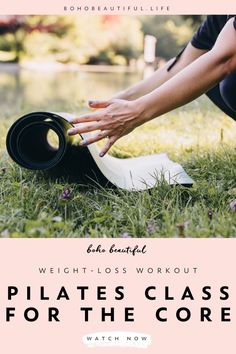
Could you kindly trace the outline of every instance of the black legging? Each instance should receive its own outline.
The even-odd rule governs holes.
[[[206,94],[216,106],[217,106],[224,112],[231,117],[236,120],[236,71],[228,76],[212,89],[207,92]]]

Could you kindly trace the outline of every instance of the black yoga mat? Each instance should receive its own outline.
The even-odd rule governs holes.
[[[95,181],[99,183],[105,184],[109,182],[104,176],[99,169],[91,155],[87,147],[80,147],[78,143],[78,139],[68,136],[67,130],[73,126],[63,117],[55,113],[47,112],[34,112],[23,116],[16,121],[11,127],[7,135],[6,145],[9,154],[16,163],[25,168],[32,170],[46,170],[51,174],[57,176],[68,176],[79,181],[84,182],[90,180],[90,182]],[[57,147],[53,146],[48,139],[51,132],[57,135]]]
[[[193,181],[184,170],[182,166],[170,160],[166,154],[159,154],[126,159],[120,159],[109,156],[99,157],[99,151],[97,145],[93,144],[87,147],[79,147],[78,138],[68,136],[67,131],[72,126],[68,121],[68,117],[73,115],[64,113],[38,112],[34,112],[23,116],[14,123],[9,130],[6,142],[8,152],[11,157],[16,163],[25,168],[33,170],[45,170],[56,176],[67,176],[81,183],[94,182],[104,185],[114,185],[121,188],[131,190],[142,190],[154,187],[157,181],[164,178],[169,184],[175,184],[192,185]],[[57,145],[52,144],[49,138],[52,133],[56,136]],[[81,134],[80,139],[89,135],[90,134]]]

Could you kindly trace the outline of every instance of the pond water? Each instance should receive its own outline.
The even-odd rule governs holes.
[[[1,117],[9,117],[15,114],[26,112],[39,110],[74,111],[80,110],[82,106],[85,106],[88,99],[92,99],[96,98],[105,99],[109,98],[115,93],[136,82],[141,79],[141,74],[135,73],[121,73],[79,72],[68,71],[58,72],[36,71],[23,69],[19,70],[0,70],[0,95]]]

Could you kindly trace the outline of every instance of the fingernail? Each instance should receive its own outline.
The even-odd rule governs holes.
[[[99,102],[95,100],[91,100],[90,102],[89,100],[89,105],[92,106],[97,104]]]
[[[94,100],[90,100],[88,101],[89,105],[91,105],[95,103],[95,101]]]
[[[100,152],[99,155],[101,157],[102,157],[106,154],[104,152]]]
[[[73,129],[69,129],[67,133],[69,134],[67,135],[73,135],[74,134],[74,130]]]
[[[88,143],[84,140],[83,140],[78,144],[81,146],[83,146],[87,144]]]

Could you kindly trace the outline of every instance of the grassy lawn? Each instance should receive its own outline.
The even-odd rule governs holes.
[[[8,128],[18,114],[8,111],[8,118],[2,113],[0,118],[1,122],[0,151],[0,237],[130,237],[164,237],[183,236],[201,237],[236,236],[236,213],[230,208],[230,204],[236,197],[236,123],[222,114],[204,98],[200,100],[153,121],[138,129],[130,135],[120,140],[112,150],[112,155],[123,158],[166,151],[172,159],[183,164],[186,170],[195,182],[193,188],[186,188],[179,186],[171,187],[160,181],[153,190],[141,192],[128,192],[120,190],[97,188],[96,189],[78,184],[69,184],[65,179],[51,180],[41,173],[36,173],[22,169],[10,160],[5,151],[5,137]],[[61,197],[66,188],[70,188],[70,196],[66,198]]]

